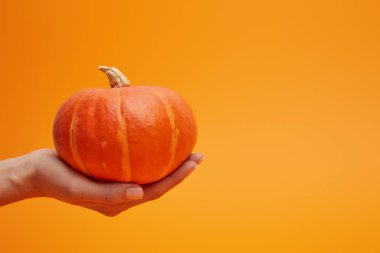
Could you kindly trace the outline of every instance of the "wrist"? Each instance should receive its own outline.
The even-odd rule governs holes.
[[[25,155],[17,158],[16,159],[13,164],[10,165],[8,169],[9,173],[9,180],[13,187],[18,190],[18,194],[22,199],[34,197],[35,193],[33,183],[33,179],[35,175],[36,168],[33,162],[30,160],[29,155]]]
[[[33,189],[33,185],[34,167],[29,161],[28,154],[20,157],[10,159],[0,162],[0,182],[1,186],[0,201],[0,205],[6,204],[28,198],[34,197],[35,192]]]

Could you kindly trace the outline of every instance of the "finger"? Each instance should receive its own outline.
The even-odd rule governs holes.
[[[184,180],[197,166],[197,163],[191,160],[188,160],[168,176],[156,182],[149,185],[144,188],[145,195],[144,199],[148,200],[152,200],[157,199]]]
[[[193,161],[197,163],[197,164],[201,164],[199,163],[203,162],[204,158],[204,155],[200,153],[195,153],[191,155],[188,159],[188,161]]]
[[[129,200],[133,200],[142,199],[144,195],[144,191],[140,185],[127,183],[102,183],[96,182],[86,178],[77,179],[71,184],[69,192],[70,196],[79,200],[112,205],[125,202]]]

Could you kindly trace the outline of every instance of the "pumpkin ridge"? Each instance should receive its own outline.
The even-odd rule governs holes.
[[[172,165],[174,161],[176,151],[178,143],[179,131],[180,130],[176,127],[175,120],[175,115],[173,109],[165,95],[159,92],[155,92],[155,93],[160,99],[163,104],[164,104],[166,112],[167,115],[169,120],[172,133],[171,137],[170,154],[170,158],[168,163],[164,168],[161,175],[162,177],[166,175],[169,169]]]
[[[83,100],[88,93],[84,93],[79,99],[76,105],[75,106],[70,125],[70,146],[73,157],[79,168],[80,169],[84,172],[86,171],[86,170],[83,163],[78,151],[77,140],[77,127],[79,118],[78,117],[78,109]]]
[[[129,148],[127,134],[127,128],[125,120],[123,117],[122,112],[122,101],[120,93],[121,89],[117,89],[117,103],[116,110],[119,123],[119,126],[117,134],[118,138],[119,139],[122,151],[122,155],[121,159],[123,176],[122,175],[122,180],[125,181],[130,181],[131,179],[130,156],[129,152]]]

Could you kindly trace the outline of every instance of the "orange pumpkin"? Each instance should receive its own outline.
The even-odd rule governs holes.
[[[111,89],[99,88],[88,89],[79,92],[70,97],[61,107],[56,116],[53,129],[54,142],[58,155],[72,167],[91,177],[108,181],[127,182],[133,182],[141,184],[157,181],[170,173],[186,160],[191,153],[195,144],[197,136],[197,129],[195,117],[189,105],[175,92],[167,88],[155,86],[143,86],[131,87],[127,78],[116,68],[102,66],[98,68],[107,75],[111,85]]]

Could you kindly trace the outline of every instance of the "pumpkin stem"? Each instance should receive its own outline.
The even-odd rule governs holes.
[[[98,69],[105,73],[107,76],[109,80],[112,89],[113,88],[119,88],[126,87],[130,86],[130,82],[117,68],[113,67],[102,66],[98,66]]]

